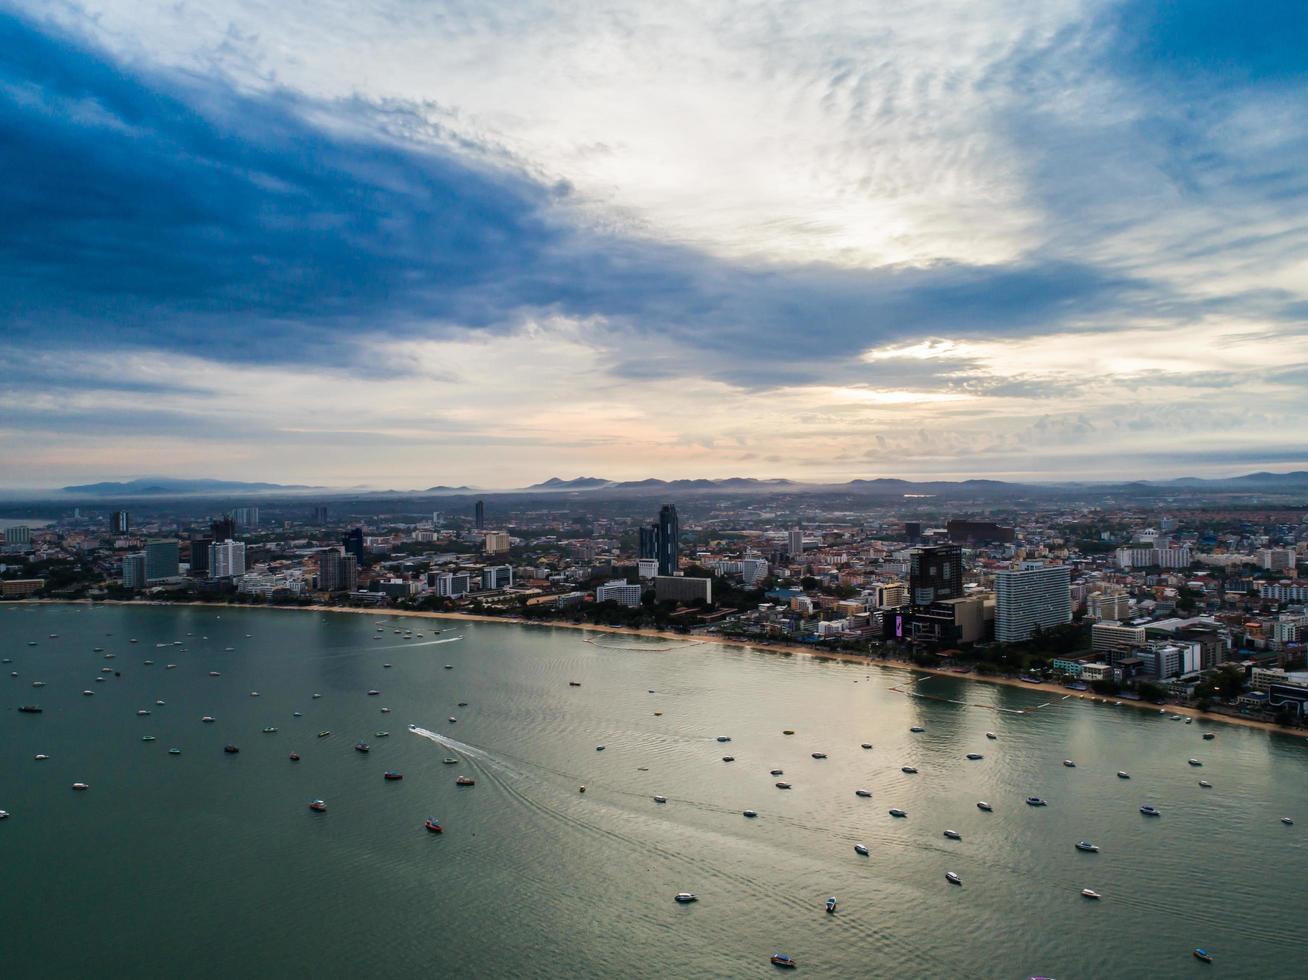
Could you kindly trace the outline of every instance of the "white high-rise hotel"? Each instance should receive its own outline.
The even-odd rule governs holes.
[[[1070,622],[1072,617],[1070,590],[1070,569],[1063,565],[1049,565],[1039,562],[1023,562],[1021,569],[997,572],[995,579],[995,639],[1000,642],[1020,642],[1029,639],[1037,627],[1046,629]]]
[[[246,548],[244,542],[229,540],[212,543],[209,548],[209,573],[212,578],[226,578],[244,575],[246,570]]]

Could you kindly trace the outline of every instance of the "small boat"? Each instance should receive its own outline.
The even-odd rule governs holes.
[[[596,747],[596,751],[604,751],[606,747],[605,745],[597,745]]]
[[[4,810],[0,810],[0,820],[8,818],[11,814],[9,812]]]
[[[731,741],[731,738],[727,736],[718,736],[716,740],[720,743],[726,743]]]
[[[921,733],[925,731],[924,727],[918,726],[913,726],[910,728],[910,732],[915,733]]]
[[[797,965],[796,961],[786,954],[780,953],[774,953],[770,958],[770,962],[776,966],[788,969],[794,969]]]
[[[960,876],[953,872],[947,872],[945,876],[947,880],[952,884],[961,886],[962,882]]]
[[[354,748],[357,752],[366,753],[370,751],[370,747],[364,742],[362,741],[355,743]]]
[[[79,791],[84,791],[89,789],[89,784],[82,782],[76,782],[72,784],[72,789]]]
[[[375,696],[380,694],[380,691],[375,689],[371,689],[366,693],[370,696]]]
[[[202,716],[201,723],[214,723],[216,719],[212,716],[205,715],[207,716]]]
[[[1124,771],[1118,771],[1117,775],[1119,779],[1129,779],[1131,778],[1128,772]]]
[[[827,755],[821,752],[815,752],[811,753],[811,757],[817,760],[826,759]]]
[[[660,795],[655,795],[653,798],[654,802],[660,804],[665,804],[667,801],[667,797]]]
[[[44,761],[49,758],[48,754],[43,753],[39,753],[34,756],[34,761]]]
[[[393,665],[389,663],[384,663],[383,666],[384,669],[390,669]]]
[[[319,699],[323,696],[319,693],[315,693],[311,695],[312,700],[313,699]]]
[[[774,769],[770,771],[770,775],[774,776],[780,776],[784,774],[782,769]]]
[[[947,829],[943,831],[943,836],[950,839],[961,841],[962,837],[959,832]]]
[[[569,682],[569,686],[572,687],[580,687],[582,683],[578,682]]]
[[[854,848],[855,852],[860,855],[865,856],[869,856],[869,848],[865,845],[861,843],[855,843]]]
[[[909,774],[916,774],[918,771],[916,767],[910,766],[904,766],[900,768],[902,773]]]
[[[300,756],[298,752],[291,752],[289,756],[290,761],[296,762],[300,760]]]
[[[154,703],[158,706],[162,706],[166,704],[165,700],[159,699]]]
[[[374,733],[374,737],[380,738],[385,737],[389,737],[390,733],[389,731],[379,731]]]
[[[443,829],[435,817],[428,817],[425,822],[424,826],[429,832],[436,833],[443,833]]]
[[[151,742],[156,740],[156,737],[152,735],[146,735],[142,737],[142,741],[147,742]]]
[[[46,682],[38,680],[32,682],[32,687],[36,688],[40,688],[46,686]]]
[[[1097,853],[1100,849],[1097,845],[1088,841],[1082,840],[1077,842],[1075,846],[1078,850]]]
[[[993,808],[989,802],[983,801],[978,801],[976,805],[977,808],[985,812],[992,812]]]
[[[170,755],[180,755],[182,751],[178,748],[174,747],[168,750]]]
[[[249,695],[251,697],[259,697],[260,695],[258,691],[251,691]]]
[[[380,709],[382,714],[383,713],[391,713],[391,709],[388,707],[384,707]]]
[[[453,665],[451,664],[446,664],[445,666],[444,664],[444,669],[449,670],[453,669]]]
[[[681,904],[689,904],[697,901],[697,896],[692,893],[686,892],[681,892],[676,894],[675,901]]]
[[[783,730],[783,735],[791,736],[795,734],[795,731],[791,729]]]
[[[224,746],[224,752],[228,754],[235,754],[239,752],[239,748],[233,744],[228,744]]]
[[[145,666],[150,666],[154,665],[155,661],[151,660],[147,660],[143,662]]]
[[[1147,816],[1160,816],[1161,814],[1158,809],[1151,805],[1144,805],[1139,808],[1141,813]]]
[[[721,758],[723,762],[734,762],[736,757],[732,756],[725,756]]]
[[[1170,716],[1170,720],[1175,721],[1182,720],[1182,716],[1174,714]]]
[[[302,712],[296,711],[294,712],[293,713],[293,717],[302,717]]]
[[[443,764],[449,765],[453,765],[458,764],[459,760],[452,758],[443,758]]]
[[[1280,820],[1284,825],[1290,826],[1294,823],[1293,819],[1287,816],[1283,816]]]
[[[865,750],[869,750],[873,747],[871,743],[861,743],[861,747]]]
[[[176,669],[177,665],[172,663],[165,665],[165,669]]]
[[[1208,781],[1202,779],[1198,781],[1198,785],[1202,788],[1212,788],[1212,784]]]
[[[1205,740],[1212,740],[1215,738],[1215,734],[1210,732],[1206,732],[1201,736]]]
[[[456,786],[471,786],[475,785],[475,780],[466,776],[461,776],[455,779]],[[584,786],[582,790],[584,793]]]
[[[866,789],[858,789],[854,792],[856,796],[864,798],[871,798],[872,792]]]
[[[892,817],[901,818],[906,818],[906,811],[898,808],[891,808],[888,812]]]
[[[385,781],[398,781],[403,779],[403,774],[397,771],[391,771],[389,770],[384,772],[383,777]]]
[[[835,896],[831,896],[826,900],[825,907],[827,913],[835,913],[837,906],[837,900]]]
[[[1203,765],[1201,761],[1193,758],[1188,760],[1188,764],[1193,767],[1200,767]]]
[[[1097,892],[1088,888],[1084,888],[1081,892],[1082,896],[1088,899],[1098,900],[1102,896]]]
[[[980,760],[983,758],[982,754],[973,752],[974,753],[968,753],[966,757],[969,760],[975,761]]]
[[[755,818],[758,816],[757,811],[751,809],[743,810],[743,816],[750,818]]]
[[[266,727],[262,729],[262,733],[269,734],[278,733],[279,729],[275,727]]]
[[[460,701],[457,705],[459,707],[466,707],[468,706],[468,702],[464,701]]]
[[[1189,725],[1193,723],[1193,719],[1187,717],[1185,720],[1185,724]]]
[[[776,788],[784,790],[788,790],[791,789],[791,784],[788,782],[782,782],[780,781],[775,783]]]
[[[83,696],[94,696],[94,692],[88,689],[82,692]],[[103,679],[101,678],[97,678],[97,682]]]
[[[1042,807],[1047,805],[1048,802],[1037,796],[1027,797],[1026,800],[1027,804],[1034,807]]]
[[[209,674],[210,677],[217,677],[221,676],[220,672],[214,671],[210,671]]]
[[[655,717],[661,717],[663,713],[662,711],[657,711],[653,713]]]
[[[586,786],[582,784],[579,788],[579,793],[584,794],[586,791]]]
[[[1075,762],[1069,759],[1065,759],[1062,766],[1070,768],[1075,768],[1076,766]]]
[[[22,713],[43,713],[43,708],[37,705],[32,705],[23,705],[19,706],[18,711]]]
[[[319,738],[323,738],[328,737],[332,734],[331,731],[320,731],[317,736]]]
[[[1195,958],[1203,962],[1209,963],[1213,963],[1213,956],[1207,950],[1200,948],[1195,948],[1192,954]]]
[[[29,640],[28,642],[27,640],[27,646],[32,647],[33,647],[37,646],[37,642]]]
[[[325,812],[327,808],[326,802],[320,799],[315,799],[309,805],[310,809],[316,812]]]

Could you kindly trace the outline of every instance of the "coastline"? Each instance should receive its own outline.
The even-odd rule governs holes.
[[[835,651],[822,651],[798,644],[779,642],[767,643],[714,636],[708,638],[661,630],[535,620],[518,617],[465,613],[311,605],[237,605],[196,601],[178,602],[159,602],[143,600],[84,600],[22,599],[15,604],[106,605],[274,610],[290,612],[325,612],[384,617],[395,617],[506,624],[549,629],[562,629],[621,636],[633,636],[696,645],[714,644],[786,655],[796,655],[900,671],[919,676],[905,684],[905,688],[932,676],[994,684],[1097,702],[1114,706],[1116,699],[1087,692],[1074,691],[1056,684],[1027,682],[1007,677],[924,667],[902,662]],[[1194,708],[1170,703],[1162,706],[1143,701],[1121,700],[1121,706],[1194,718],[1210,724],[1227,724],[1295,737],[1302,734],[1258,719],[1207,713]]]

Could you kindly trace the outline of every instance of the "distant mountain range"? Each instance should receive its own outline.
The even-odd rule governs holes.
[[[324,489],[307,485],[287,485],[271,483],[230,481],[211,479],[186,479],[159,477],[150,477],[122,482],[106,482],[62,487],[62,492],[74,495],[110,497],[237,493],[293,492]]]

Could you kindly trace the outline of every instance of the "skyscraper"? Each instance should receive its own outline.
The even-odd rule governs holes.
[[[235,508],[231,515],[239,527],[250,528],[259,526],[259,507],[243,507]]]
[[[207,576],[210,570],[210,547],[213,543],[212,538],[193,538],[190,543],[190,574],[195,575],[203,575]]]
[[[148,542],[145,548],[145,576],[147,583],[155,581],[177,578],[179,574],[180,548],[178,540],[159,540]]]
[[[329,514],[328,509],[326,505],[316,505],[313,509],[312,520],[313,524],[320,526],[327,523]]]
[[[319,553],[318,590],[327,592],[352,591],[357,588],[357,560],[353,554],[342,554],[334,549],[328,549]]]
[[[361,567],[365,564],[364,558],[365,554],[364,535],[361,527],[355,527],[346,534],[342,539],[345,552],[355,558],[357,565]]]
[[[128,511],[113,511],[111,515],[110,524],[111,533],[118,535],[127,535],[130,531],[130,517]]]
[[[125,588],[134,589],[140,589],[146,587],[145,555],[142,551],[124,556],[122,567],[122,584]]]
[[[802,556],[804,549],[804,537],[802,529],[794,529],[789,532],[788,537],[788,547],[789,553],[794,559]]]
[[[474,512],[475,516],[475,526],[477,530],[483,530],[485,526],[485,505],[483,500],[478,500],[475,504]]]
[[[657,524],[639,527],[639,536],[638,559],[658,559],[658,533],[659,529]]]
[[[1049,565],[1039,562],[1025,562],[1020,569],[997,572],[995,578],[995,639],[1000,642],[1020,642],[1030,639],[1036,628],[1046,629],[1070,622],[1072,617],[1070,590],[1070,568],[1064,565]]]
[[[674,575],[679,566],[679,522],[675,505],[665,504],[660,509],[658,523],[658,548],[659,574],[666,576]]]
[[[963,597],[962,551],[958,546],[947,545],[943,546],[916,548],[910,554],[910,597],[914,606],[927,606],[937,601]]]
[[[210,528],[211,532],[210,537],[212,540],[223,541],[236,538],[236,522],[229,516],[225,516],[211,522]]]
[[[245,575],[245,557],[246,547],[244,543],[232,540],[221,542],[214,542],[209,547],[209,565],[212,578],[227,578]]]

